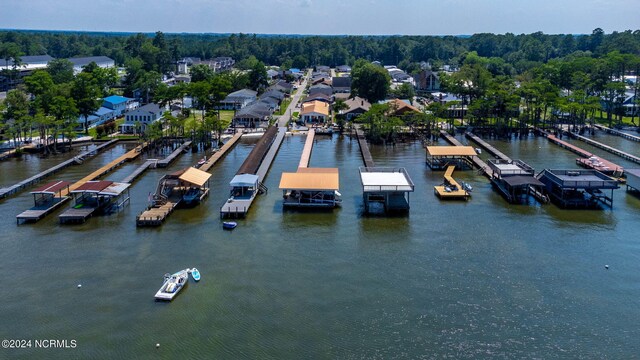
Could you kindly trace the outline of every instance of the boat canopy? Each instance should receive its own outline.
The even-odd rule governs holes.
[[[237,175],[231,180],[230,185],[232,187],[256,187],[258,183],[259,178],[257,175],[251,174],[239,174],[241,175]]]
[[[71,182],[63,181],[55,181],[46,184],[38,188],[31,192],[33,194],[55,194],[71,185]]]
[[[427,146],[428,155],[433,156],[476,156],[477,154],[474,148],[470,146]]]
[[[339,190],[339,173],[337,171],[325,172],[309,172],[283,173],[280,182],[279,188],[285,190],[328,190],[335,191]]]
[[[179,176],[179,179],[186,182],[196,186],[201,187],[208,181],[211,176],[211,174],[193,167],[190,167]]]

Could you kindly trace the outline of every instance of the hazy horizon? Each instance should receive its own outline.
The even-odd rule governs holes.
[[[399,3],[388,0],[353,0],[348,2],[335,0],[292,0],[264,0],[259,2],[246,0],[97,0],[89,2],[78,0],[61,0],[53,3],[48,0],[6,0],[0,18],[1,26],[8,30],[112,32],[132,33],[161,31],[166,33],[217,34],[239,33],[273,35],[395,35],[456,36],[483,33],[506,34],[528,34],[540,31],[546,34],[590,34],[594,28],[602,28],[606,33],[638,29],[638,24],[634,17],[640,9],[640,2],[629,0],[568,0],[564,1],[540,0],[534,3],[520,0],[494,0],[490,1],[456,0],[427,1],[409,0]]]

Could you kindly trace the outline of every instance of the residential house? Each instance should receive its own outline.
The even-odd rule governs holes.
[[[346,65],[339,65],[341,66],[337,66],[336,71],[340,73],[350,73],[352,69],[351,68],[350,66]]]
[[[289,83],[285,81],[278,81],[277,83],[269,87],[268,89],[271,89],[279,91],[283,93],[289,94],[292,92],[293,88],[293,84]]]
[[[261,102],[255,102],[239,110],[234,116],[232,123],[234,127],[255,128],[264,128],[268,127],[270,118],[273,113],[273,111],[267,103]]]
[[[116,118],[115,111],[106,107],[100,107],[100,108],[93,113],[93,114],[88,116],[86,120],[86,124],[87,128],[92,128],[102,124],[108,121]],[[78,128],[84,129],[85,123],[85,116],[79,116],[77,120],[78,124]]]
[[[109,109],[113,110],[116,117],[124,114],[127,110],[132,110],[136,107],[138,107],[133,104],[137,104],[133,99],[121,96],[113,95],[103,99],[103,103],[102,106]]]
[[[310,87],[308,92],[310,96],[311,95],[318,93],[320,93],[324,94],[328,96],[332,96],[333,90],[330,85],[321,84],[317,84],[319,85],[314,85]]]
[[[327,103],[330,104],[332,103],[332,97],[322,93],[315,93],[313,94],[308,96],[301,101],[301,103],[304,103],[314,101],[322,101]]]
[[[421,70],[414,78],[416,90],[421,91],[426,91],[431,92],[440,90],[440,82],[438,74],[430,70]]]
[[[95,62],[98,67],[103,68],[111,68],[115,67],[115,61],[109,57],[103,56],[93,56],[91,57],[67,58],[73,65],[74,74],[77,74],[81,72],[83,68],[93,62]]]
[[[279,91],[272,89],[267,91],[260,96],[261,99],[268,97],[275,99],[278,103],[279,104],[284,100],[285,96],[285,94]]]
[[[419,109],[410,104],[408,100],[393,99],[385,102],[390,105],[390,111],[392,115],[397,116],[405,116],[414,114],[418,114],[423,113]]]
[[[304,103],[301,105],[302,109],[300,113],[300,119],[305,123],[326,123],[329,118],[329,104],[321,101],[312,101],[310,102]]]
[[[125,121],[120,127],[122,133],[133,133],[139,131],[145,131],[147,127],[154,122],[162,119],[164,111],[158,104],[151,103],[125,113]],[[140,128],[136,129],[137,125]]]
[[[351,85],[352,81],[351,77],[333,77],[332,80],[332,85],[333,93],[349,93],[351,90]]]
[[[345,116],[346,120],[351,120],[364,113],[370,110],[371,104],[366,100],[357,96],[346,100],[345,103],[349,108],[340,112],[340,113]]]
[[[39,55],[35,56],[24,56],[20,57],[20,63],[16,66],[15,62],[11,58],[7,61],[0,59],[0,71],[5,69],[9,70],[14,68],[14,65],[17,70],[23,71],[27,70],[29,71],[38,69],[42,69],[46,68],[49,62],[55,58],[48,55]]]
[[[231,110],[237,110],[241,109],[249,104],[253,102],[257,99],[257,92],[253,90],[247,89],[242,89],[228,94],[226,98],[221,102],[220,109]]]
[[[279,71],[272,69],[268,69],[267,71],[267,75],[269,79],[274,79],[278,77],[280,73]]]
[[[322,65],[318,65],[317,67],[316,65],[316,72],[323,72],[329,74],[331,70],[329,66]]]

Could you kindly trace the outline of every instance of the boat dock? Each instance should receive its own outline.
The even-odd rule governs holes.
[[[585,137],[577,134],[565,131],[565,133],[592,146],[602,149],[608,152],[623,158],[627,160],[635,163],[640,164],[640,157],[635,156],[617,149],[610,146],[591,139]]]
[[[542,134],[546,135],[547,139],[553,143],[574,153],[578,154],[581,158],[576,159],[576,164],[591,169],[597,170],[610,175],[619,176],[621,175],[624,168],[610,161],[595,155],[579,147],[557,138],[557,137],[544,131],[541,131]]]
[[[502,160],[507,161],[511,161],[511,159],[506,155],[483,140],[474,134],[470,132],[466,132],[465,135],[468,139],[469,138],[487,151],[492,155]]]
[[[270,126],[247,157],[230,183],[231,190],[229,199],[220,207],[220,215],[222,218],[229,217],[245,217],[257,194],[268,190],[262,183],[277,153],[286,133],[286,128],[282,127]]]
[[[491,173],[488,165],[476,155],[471,156],[471,160],[474,165],[483,172],[486,176],[490,177]],[[445,130],[441,130],[440,134],[446,140],[453,145],[458,146],[465,146],[452,136]]]
[[[62,191],[66,189],[67,194],[70,183],[71,182],[59,181],[55,181],[50,183],[46,184],[31,192],[34,198],[34,207],[27,210],[16,216],[17,225],[27,222],[36,222],[38,221],[71,199],[69,195],[62,195]]]
[[[622,137],[632,141],[640,142],[640,137],[625,133],[621,131],[604,126],[596,124],[593,126],[600,130],[607,132],[607,133]]]
[[[444,184],[439,186],[434,186],[434,194],[441,199],[462,199],[467,200],[470,196],[469,192],[464,189],[452,176],[456,166],[454,165],[448,165],[444,175]]]
[[[203,171],[208,172],[212,166],[216,164],[219,159],[223,157],[237,142],[242,136],[242,133],[237,133],[229,140],[216,152],[201,166],[198,168]]]
[[[372,168],[376,166],[372,158],[364,133],[363,129],[357,128],[356,133],[357,137],[360,148],[364,163],[366,168]]]
[[[122,182],[127,183],[131,183],[145,172],[148,168],[168,167],[171,162],[172,162],[181,154],[188,148],[191,146],[192,141],[187,141],[169,155],[165,159],[161,160],[153,159],[149,159],[144,163],[140,166],[134,170],[134,172],[127,176]]]
[[[0,189],[0,199],[4,198],[16,193],[26,187],[38,182],[47,177],[73,164],[79,164],[83,162],[86,157],[96,154],[119,141],[118,139],[115,139],[102,144],[91,150],[82,153],[74,157],[37,174],[9,187]]]
[[[129,203],[130,198],[128,190],[130,184],[124,183],[117,183],[110,181],[86,181],[75,189],[67,188],[74,197],[74,206],[68,209],[58,216],[61,224],[76,223],[83,223],[95,213],[104,214],[108,214],[120,210]]]
[[[315,131],[314,129],[310,129],[307,135],[307,139],[306,139],[301,158],[299,163],[298,168],[306,168],[309,166],[310,158],[313,146],[313,143],[315,135]]]

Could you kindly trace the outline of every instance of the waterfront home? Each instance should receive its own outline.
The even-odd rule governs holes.
[[[253,90],[247,89],[242,89],[228,94],[226,98],[221,102],[220,109],[229,110],[239,110],[243,108],[257,99],[257,92]]]
[[[148,125],[161,119],[162,119],[164,111],[159,105],[151,103],[134,110],[125,113],[125,121],[120,127],[120,131],[123,133],[131,133],[141,131],[145,131]]]
[[[326,123],[329,118],[329,104],[321,101],[310,101],[312,102],[302,103],[302,110],[300,113],[300,119],[305,123]]]
[[[291,93],[293,89],[293,85],[285,81],[281,80],[267,89],[272,90],[276,90],[286,94],[290,94]]]
[[[262,102],[255,102],[239,110],[233,117],[232,124],[234,127],[255,128],[264,128],[268,127],[270,118],[273,113],[273,109],[269,104]]]
[[[345,103],[349,108],[340,112],[347,120],[351,120],[362,114],[370,110],[371,105],[368,101],[360,97],[356,96],[355,98],[346,99]]]
[[[390,115],[397,116],[406,116],[416,114],[420,114],[421,112],[420,110],[409,103],[408,100],[393,99],[386,102],[390,105]]]

